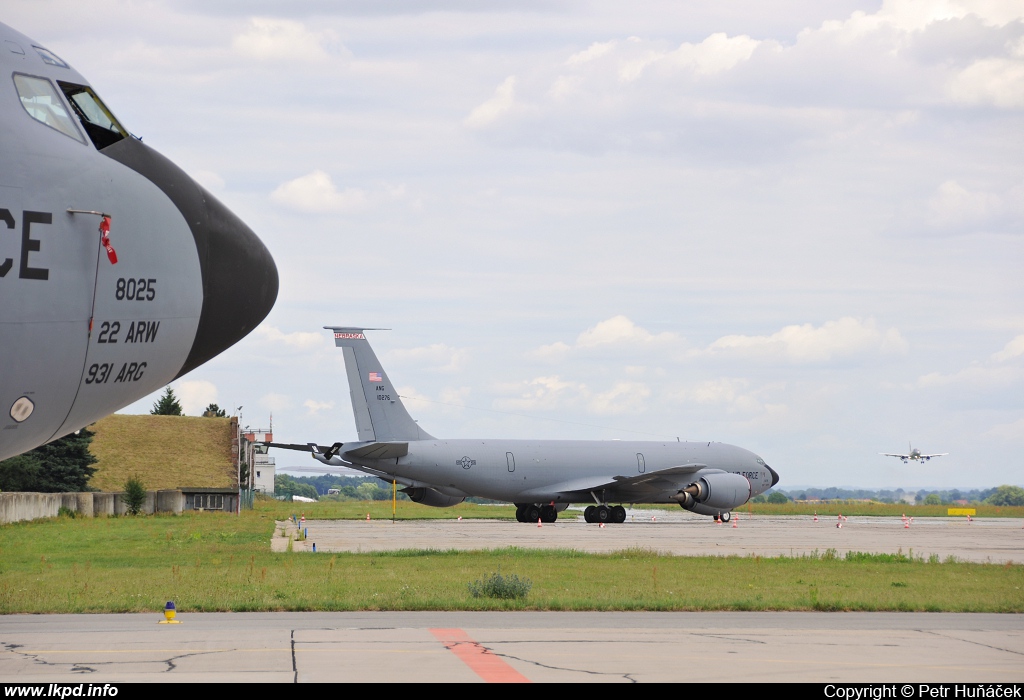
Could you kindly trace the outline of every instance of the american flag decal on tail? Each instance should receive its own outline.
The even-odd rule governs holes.
[[[368,378],[370,382],[381,382],[383,381],[380,373],[376,372],[369,372]]]

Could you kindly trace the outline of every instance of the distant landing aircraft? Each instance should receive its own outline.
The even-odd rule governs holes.
[[[934,457],[944,456],[950,453],[928,454],[922,454],[919,449],[913,448],[908,442],[909,454],[891,453],[879,453],[885,456],[899,457],[905,464],[911,461],[918,461],[925,462]]]
[[[731,511],[778,483],[779,475],[757,455],[743,448],[715,442],[437,439],[425,432],[408,414],[394,387],[366,339],[363,328],[330,326],[337,347],[343,351],[359,441],[330,445],[269,443],[273,447],[307,451],[323,465],[352,468],[400,484],[413,502],[447,508],[472,495],[516,504],[519,522],[553,522],[570,503],[590,503],[583,516],[587,522],[623,523],[627,515],[622,503],[677,503],[688,511],[729,521]]]

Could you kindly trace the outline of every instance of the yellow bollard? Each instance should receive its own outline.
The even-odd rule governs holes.
[[[165,619],[158,622],[158,624],[180,624],[180,621],[174,619],[176,614],[175,605],[173,601],[167,601],[164,611]]]

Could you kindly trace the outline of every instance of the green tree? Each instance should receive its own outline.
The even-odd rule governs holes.
[[[201,416],[206,417],[226,417],[226,410],[221,408],[215,403],[210,403]]]
[[[275,495],[280,496],[292,496],[294,495],[317,499],[318,495],[316,488],[308,483],[300,483],[293,478],[285,474],[275,474]]]
[[[60,492],[89,491],[88,482],[96,470],[92,465],[97,461],[88,449],[94,433],[86,428],[70,434],[23,454],[0,462],[0,491]]]
[[[998,506],[1019,506],[1024,505],[1024,488],[1011,485],[1002,485],[997,488],[995,493],[988,497],[984,502]]]
[[[767,499],[767,503],[780,504],[788,503],[789,499],[783,492],[775,491],[768,495]]]
[[[124,483],[124,498],[127,512],[131,515],[138,515],[142,510],[145,504],[147,493],[144,485],[138,475],[133,475]]]
[[[179,416],[183,415],[182,407],[175,396],[172,388],[167,386],[164,393],[154,405],[150,413],[153,415],[172,415]]]
[[[941,505],[942,501],[940,495],[936,493],[931,493],[926,496],[923,501],[923,505]]]

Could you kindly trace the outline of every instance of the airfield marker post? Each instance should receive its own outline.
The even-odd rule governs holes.
[[[397,497],[397,481],[393,479],[393,525],[396,521]]]

